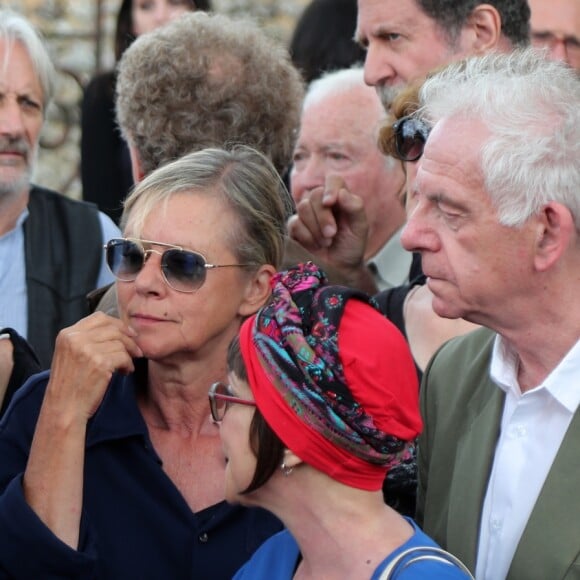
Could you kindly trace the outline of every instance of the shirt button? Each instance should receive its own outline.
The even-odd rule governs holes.
[[[502,522],[501,520],[497,518],[493,518],[490,523],[491,523],[491,529],[493,533],[497,533],[501,530],[502,526]]]
[[[206,533],[202,533],[198,538],[201,543],[207,543],[208,541],[208,534]]]

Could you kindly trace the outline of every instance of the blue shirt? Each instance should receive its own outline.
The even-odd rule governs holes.
[[[23,225],[29,214],[26,208],[19,217],[15,228],[0,237],[0,327],[12,327],[22,336],[26,338],[28,331],[28,312],[25,255],[25,245]],[[102,233],[103,245],[112,238],[121,236],[120,230],[108,216],[103,213],[98,212]],[[114,279],[106,264],[104,249],[96,288],[112,283]]]
[[[283,530],[265,542],[244,567],[235,575],[234,580],[289,580],[293,578],[300,554],[298,545],[288,530]],[[457,567],[443,562],[437,562],[430,560],[415,561],[407,567],[394,568],[399,571],[392,577],[398,580],[465,580],[469,577]],[[418,547],[437,547],[436,543],[423,532],[419,528],[415,522],[409,518],[405,518],[414,527],[414,534],[409,540],[388,555],[371,575],[370,580],[378,580],[385,567],[398,555],[409,548]]]
[[[48,379],[48,371],[34,376],[17,392],[0,425],[0,578],[25,579],[73,578],[113,580],[118,579],[160,580],[199,579],[230,579],[235,572],[267,538],[282,528],[280,521],[264,510],[243,508],[222,502],[196,513],[191,510],[178,490],[162,469],[161,461],[152,446],[147,429],[136,402],[139,381],[132,375],[126,377],[115,375],[100,407],[87,426],[84,497],[78,552],[73,550],[58,539],[39,519],[23,498],[22,479],[37,418]]]

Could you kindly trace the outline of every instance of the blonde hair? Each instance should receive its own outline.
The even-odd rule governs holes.
[[[219,196],[234,212],[238,219],[239,227],[227,233],[234,253],[240,262],[258,265],[271,264],[277,268],[281,265],[286,238],[286,222],[293,210],[292,199],[271,162],[262,154],[248,146],[240,145],[228,150],[212,148],[191,153],[154,171],[138,184],[125,201],[121,223],[124,231],[130,228],[132,235],[139,236],[147,217],[162,204],[166,204],[175,194],[210,195]]]

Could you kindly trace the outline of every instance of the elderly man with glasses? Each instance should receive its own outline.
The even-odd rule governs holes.
[[[576,0],[528,0],[531,11],[531,41],[534,46],[547,49],[551,58],[564,61],[580,73],[580,2]]]

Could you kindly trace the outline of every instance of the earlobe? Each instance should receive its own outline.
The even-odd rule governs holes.
[[[559,260],[566,251],[570,243],[575,230],[574,218],[568,208],[559,203],[551,202],[542,208],[538,220],[538,228],[536,241],[535,266],[538,271],[546,271],[559,261]]]
[[[289,449],[285,449],[284,454],[283,462],[286,467],[290,469],[294,469],[303,463],[302,459],[292,451]]]
[[[239,314],[244,317],[252,315],[261,307],[265,304],[271,293],[271,281],[276,272],[274,265],[266,264],[261,266],[252,276],[248,283],[244,299],[239,308]]]
[[[470,53],[477,55],[483,54],[498,48],[502,39],[501,24],[501,16],[495,7],[488,4],[479,4],[473,10],[469,18],[468,27],[472,33],[471,38],[471,45],[469,48]]]

